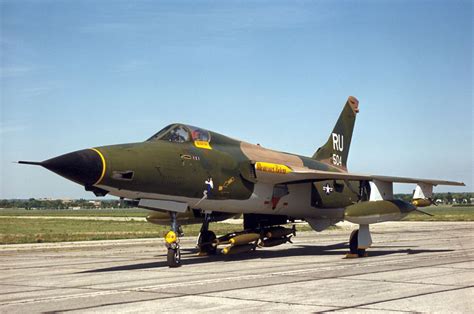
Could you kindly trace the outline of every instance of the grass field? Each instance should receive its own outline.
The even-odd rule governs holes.
[[[0,244],[73,241],[99,240],[116,239],[143,238],[163,237],[169,231],[169,227],[156,225],[147,222],[135,221],[105,221],[83,220],[53,219],[32,219],[0,218]],[[239,225],[220,223],[212,223],[211,228],[216,234],[221,235],[235,231],[241,227]],[[191,225],[182,227],[186,236],[197,236],[201,225]]]
[[[55,209],[33,209],[29,210],[16,208],[10,208],[6,209],[0,209],[0,216],[56,216],[79,217],[145,217],[149,214],[149,210],[138,208],[116,209],[89,209],[73,210],[65,209],[61,210]]]
[[[474,221],[474,206],[464,207],[438,206],[429,206],[431,207],[422,208],[420,209],[431,214],[435,216],[430,216],[417,212],[413,212],[403,219],[405,221]]]
[[[133,221],[105,221],[83,220],[53,219],[32,219],[0,218],[0,244],[36,243],[47,242],[81,241],[119,239],[144,238],[162,237],[169,231],[169,227],[156,225],[147,222]],[[222,235],[242,229],[242,226],[234,224],[218,223],[212,223],[210,227],[217,235]],[[191,225],[182,227],[186,236],[198,236],[201,225]],[[298,231],[307,231],[311,230],[308,225],[298,225]]]
[[[0,209],[0,236],[0,244],[74,241],[143,238],[162,237],[168,231],[169,227],[156,225],[141,221],[114,221],[80,220],[60,219],[65,217],[146,217],[148,213],[146,209],[108,209],[86,210],[35,210],[13,209]],[[418,213],[412,213],[403,220],[410,221],[474,221],[474,207],[453,207],[439,206],[422,209],[436,216],[432,217]],[[216,234],[221,235],[238,230],[243,227],[239,225],[222,223],[212,223],[211,228]],[[197,236],[201,225],[191,225],[182,227],[186,236]],[[14,218],[26,216],[53,216],[59,218],[43,219],[28,219]],[[306,225],[299,225],[297,230],[302,231],[312,230]]]

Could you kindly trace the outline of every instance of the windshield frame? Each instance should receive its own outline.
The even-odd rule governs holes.
[[[211,132],[205,129],[193,126],[177,123],[171,124],[165,127],[155,134],[146,140],[150,142],[161,141],[166,141],[174,143],[184,143],[191,142],[199,144],[209,144],[211,141]],[[178,127],[182,128],[187,132],[188,138],[183,141],[174,141],[170,139],[165,139],[165,137]]]

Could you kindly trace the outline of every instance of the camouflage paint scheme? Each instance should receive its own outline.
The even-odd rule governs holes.
[[[144,142],[100,147],[94,148],[103,155],[106,166],[105,175],[93,186],[109,191],[110,194],[131,199],[150,198],[174,200],[188,202],[191,209],[203,196],[203,192],[206,188],[205,180],[212,178],[214,187],[208,197],[199,204],[199,209],[238,213],[246,212],[253,213],[287,215],[295,218],[318,217],[331,218],[336,222],[343,219],[343,208],[359,201],[359,181],[352,181],[350,190],[344,181],[326,180],[315,182],[292,183],[287,185],[289,194],[283,196],[276,206],[272,205],[273,185],[260,184],[253,169],[255,162],[264,162],[285,165],[291,168],[317,170],[335,172],[346,172],[347,148],[342,158],[343,162],[341,166],[332,164],[331,160],[333,147],[332,138],[311,158],[270,150],[260,146],[236,140],[223,135],[194,127],[174,123],[164,129],[169,131],[181,126],[191,132],[196,129],[210,134],[209,148],[198,147],[192,139],[183,142],[164,140],[158,135]],[[345,145],[349,146],[358,106],[357,100],[350,96],[334,130],[348,139]],[[129,180],[117,179],[117,173],[133,172],[133,178]],[[332,193],[327,193],[322,189],[329,185]],[[230,200],[236,201],[229,207]]]
[[[179,244],[180,224],[203,223],[197,245],[201,254],[215,254],[219,243],[231,243],[220,252],[226,255],[254,250],[258,246],[272,246],[291,242],[291,234],[296,235],[294,229],[280,227],[290,221],[304,218],[315,231],[322,231],[343,219],[360,225],[359,229],[353,231],[349,239],[350,257],[364,257],[372,242],[369,225],[374,223],[401,219],[410,212],[432,203],[432,190],[437,184],[454,185],[465,185],[461,183],[437,180],[392,177],[349,173],[347,169],[347,160],[359,103],[355,97],[349,97],[328,140],[311,158],[272,150],[189,125],[171,124],[144,142],[98,147],[70,153],[41,162],[19,161],[23,164],[40,165],[66,178],[82,185],[100,197],[108,194],[135,201],[137,205],[155,211],[147,219],[150,223],[170,225],[171,229],[166,235],[167,261],[170,267],[180,267],[181,254]],[[223,220],[243,213],[244,234],[239,232],[217,237],[209,228],[209,222]],[[393,182],[417,183],[412,203],[394,199]],[[283,237],[272,238],[263,236],[278,230],[284,233]]]
[[[275,151],[196,127],[180,124],[171,124],[144,142],[98,147],[66,154],[43,162],[19,162],[27,164],[40,165],[84,186],[97,195],[109,194],[130,200],[159,200],[161,205],[151,208],[163,212],[169,223],[169,212],[178,212],[174,207],[186,205],[186,213],[181,212],[177,215],[191,223],[199,221],[199,212],[207,212],[235,214],[260,214],[286,216],[295,219],[306,219],[317,232],[343,219],[362,224],[399,219],[417,208],[409,203],[393,202],[393,182],[416,183],[415,204],[429,204],[433,186],[440,184],[460,185],[464,183],[446,181],[362,175],[347,172],[347,160],[359,103],[355,97],[350,96],[345,104],[337,122],[327,141],[311,158],[292,154]],[[160,223],[157,215],[154,223]]]

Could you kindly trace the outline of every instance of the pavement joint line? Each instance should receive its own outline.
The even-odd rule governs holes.
[[[56,310],[47,312],[43,312],[49,314],[61,312],[61,313],[66,312],[82,310],[82,311],[87,310],[106,307],[109,306],[119,305],[130,304],[145,302],[149,301],[162,300],[169,299],[173,298],[179,294],[170,295],[166,295],[168,293],[162,293],[166,296],[159,298],[154,297],[154,298],[139,300],[125,301],[121,302],[111,303],[102,304],[95,306],[91,306],[75,308]]]
[[[381,308],[363,307],[359,307],[360,309],[371,310],[373,311],[374,310],[382,312],[392,312],[409,313],[414,313],[414,311],[406,310],[391,309],[385,308]]]
[[[56,288],[52,289],[46,288],[41,288],[39,289],[30,290],[20,291],[20,293],[22,293],[35,292],[47,290],[51,290],[64,289],[62,288]],[[0,293],[0,296],[6,295],[19,293],[18,291],[14,291],[12,292],[4,292]],[[13,285],[7,285],[10,286],[15,286]],[[0,284],[0,285],[4,285],[2,284]],[[31,287],[33,286],[28,286]]]
[[[225,299],[232,299],[242,301],[246,301],[264,303],[284,304],[291,305],[314,306],[320,307],[339,308],[338,306],[326,305],[318,305],[299,303],[294,303],[274,301],[262,300],[249,299],[223,296],[210,295],[207,293],[199,293],[195,294],[187,293],[160,292],[159,292],[155,292],[157,293],[166,295],[169,294],[169,296],[147,300],[136,300],[128,302],[122,302],[103,304],[105,305],[87,307],[70,309],[65,310],[61,310],[61,312],[75,311],[80,310],[86,310],[96,308],[122,304],[140,303],[140,302],[156,300],[161,300],[171,298],[194,297],[210,298]]]
[[[273,277],[286,276],[293,276],[296,274],[303,274],[307,275],[309,271],[311,273],[324,271],[325,270],[310,268],[312,269],[306,269],[290,271],[277,272],[273,272],[266,274],[260,274],[237,276],[220,278],[216,278],[194,281],[190,282],[170,283],[138,288],[141,291],[155,290],[157,289],[166,288],[189,287],[189,286],[204,285],[208,283],[212,283],[215,284],[219,283],[239,280],[262,279],[268,279]],[[344,278],[344,276],[340,277],[329,277],[332,278]],[[330,279],[322,277],[317,280],[324,279]],[[316,278],[312,278],[313,281]]]
[[[113,290],[100,290],[101,293],[88,293],[78,294],[70,296],[52,297],[44,298],[36,300],[32,300],[31,302],[20,301],[14,302],[0,303],[0,306],[18,304],[40,302],[62,299],[68,299],[80,297],[106,295],[123,293],[132,292],[140,292],[164,294],[171,294],[171,296],[165,298],[184,297],[192,296],[201,297],[209,297],[223,299],[232,299],[244,301],[248,301],[264,303],[270,303],[292,305],[315,306],[322,307],[337,308],[337,306],[323,305],[318,305],[301,303],[287,302],[273,301],[241,298],[222,296],[207,295],[206,293],[193,294],[183,293],[172,293],[159,291],[159,292],[137,290],[135,289],[117,289]],[[108,306],[106,305],[101,305],[99,306],[95,306],[83,308],[78,308],[66,310],[61,310],[61,312],[65,311],[80,310],[90,309],[94,308]],[[155,298],[147,300],[139,300],[130,302],[116,303],[112,303],[107,305],[125,304],[148,301],[157,299]],[[64,289],[68,287],[58,287],[50,290]],[[74,288],[77,289],[89,289],[87,288]],[[164,298],[157,298],[162,299]]]
[[[197,296],[204,297],[208,297],[222,299],[226,299],[242,301],[250,301],[264,303],[282,304],[289,305],[311,306],[318,307],[326,307],[338,309],[342,307],[340,306],[329,305],[317,304],[304,303],[292,302],[287,302],[279,301],[267,300],[257,299],[247,298],[243,298],[227,296],[219,296],[207,294],[201,294]],[[196,295],[191,295],[194,296]]]
[[[335,309],[330,311],[337,311],[353,307],[336,306],[332,305],[312,304],[303,303],[287,302],[273,301],[257,299],[253,299],[241,298],[225,296],[216,296],[208,293],[196,294],[192,294],[180,293],[178,297],[195,296],[200,296],[216,298],[222,299],[221,298],[237,300],[244,301],[251,301],[255,302],[272,303],[278,304],[295,305],[310,306],[325,307],[333,308]],[[395,310],[398,312],[413,312],[411,311],[405,311]],[[446,291],[457,290],[456,288],[454,289],[443,290]],[[359,307],[365,309],[373,309],[371,308]],[[433,293],[444,292],[442,291],[438,291],[436,292],[431,292]],[[218,291],[222,293],[222,290]],[[340,279],[345,279],[343,278],[337,278]],[[469,288],[467,287],[461,287],[464,288]],[[378,301],[374,303],[379,303]],[[231,289],[231,291],[233,290],[235,289]],[[383,303],[384,301],[380,301]],[[325,310],[325,312],[329,310]],[[359,308],[358,306],[355,307]]]
[[[263,287],[274,286],[284,284],[293,283],[291,284],[298,283],[312,281],[324,280],[331,279],[337,279],[355,276],[357,276],[366,273],[361,273],[357,274],[354,274],[339,276],[326,277],[314,278],[300,280],[296,280],[292,282],[277,283],[273,284],[269,284],[258,286],[256,287]],[[256,288],[254,287],[242,287],[244,288],[229,289],[223,290],[219,290],[219,292],[233,291],[238,290],[253,288]],[[397,270],[404,270],[420,268],[418,266],[416,267],[408,267],[400,268]],[[371,274],[378,273],[393,271],[392,269],[390,270],[383,270],[375,272],[371,272]],[[428,266],[420,266],[423,267],[430,267]]]
[[[338,310],[340,310],[355,309],[362,307],[366,307],[371,305],[390,302],[400,300],[414,298],[422,296],[430,295],[435,294],[447,292],[461,290],[472,288],[474,288],[474,285],[468,285],[470,286],[459,287],[448,289],[420,293],[402,297],[392,298],[379,301],[369,302],[363,304],[351,306],[344,307]],[[326,311],[328,312],[332,312],[337,311],[337,310],[330,310]]]
[[[309,271],[314,272],[321,271],[321,267],[317,267],[316,270],[313,266],[311,269],[298,270],[290,272],[289,275],[297,275],[297,273],[306,273]],[[340,268],[348,265],[340,264],[336,266],[333,265],[329,268],[333,269]],[[405,260],[400,260],[403,262],[408,262]],[[280,275],[284,275],[285,272],[282,272],[284,273]],[[459,262],[462,263],[464,262]]]
[[[324,266],[322,268],[318,263],[318,267],[313,267],[306,269],[299,269],[292,271],[276,272],[280,275],[296,275],[299,273],[307,274],[309,272],[317,272],[321,271]],[[346,266],[348,265],[342,262],[340,263],[339,263],[335,266],[328,263],[330,269],[335,269],[348,267]],[[371,266],[380,266],[386,264],[384,261],[379,261],[379,263],[372,264],[368,265],[362,265],[358,264],[356,265],[362,267]],[[397,259],[397,261],[399,261],[403,263],[407,263],[411,261],[404,258]],[[390,260],[390,264],[386,266],[388,266],[394,262]],[[396,266],[399,266],[399,263],[396,263]],[[181,272],[186,273],[186,270]],[[458,263],[465,263],[462,261]],[[448,264],[452,264],[454,263],[450,263]],[[428,267],[432,267],[434,266],[430,266]],[[422,267],[421,264],[420,267]]]
[[[127,258],[129,259],[123,259],[110,261],[96,262],[94,263],[101,263],[122,262],[134,262],[142,260],[146,261],[151,259],[149,258],[133,259]],[[22,269],[41,268],[47,268],[52,267],[49,265],[43,265],[45,266],[40,266],[18,267],[0,268],[0,270],[18,270]],[[58,265],[54,265],[57,267],[69,267],[74,266],[87,265],[91,263],[89,262],[82,262],[78,263],[74,263]],[[199,266],[197,265],[185,265],[188,267]],[[156,260],[151,260],[151,263],[155,261]],[[215,262],[221,262],[221,260],[219,260]],[[287,265],[291,265],[291,263],[287,263]],[[255,259],[251,259],[252,262]],[[344,261],[343,261],[339,263],[344,263]],[[272,261],[268,261],[269,263]],[[341,256],[343,255],[342,253]]]
[[[183,283],[178,283],[176,284],[166,284],[154,286],[150,286],[141,288],[125,289],[99,289],[86,286],[78,287],[49,287],[51,288],[74,289],[93,290],[94,292],[63,296],[46,297],[42,298],[28,299],[21,300],[4,303],[0,303],[0,306],[16,304],[34,303],[54,300],[67,299],[86,297],[90,297],[120,293],[133,292],[149,292],[153,293],[153,289],[157,293],[164,293],[161,291],[156,291],[156,288],[164,288],[190,286]],[[251,287],[244,287],[227,289],[223,290],[221,289],[217,292],[225,292],[260,287],[274,286],[291,283],[297,283],[333,279],[346,279],[344,278],[364,274],[352,274],[348,275],[319,278],[307,278],[290,282],[282,282]],[[269,278],[280,275],[277,273],[271,273],[267,275],[258,275],[242,276],[246,279],[262,279],[262,276],[265,276]],[[223,278],[226,282],[236,280],[235,276],[228,278]],[[211,279],[199,281],[201,282],[212,283],[217,283]],[[204,293],[191,294],[189,295],[196,296],[211,292],[202,292]],[[419,266],[414,267],[402,268],[400,269],[412,269],[419,268]],[[377,273],[388,272],[383,270],[371,273]],[[387,271],[393,271],[392,269]],[[241,277],[240,279],[245,279]]]
[[[155,298],[147,300],[136,300],[128,302],[122,302],[103,304],[104,305],[86,307],[69,309],[65,310],[61,310],[60,312],[65,312],[81,310],[86,310],[103,307],[125,304],[130,304],[144,302],[148,301],[168,299],[172,298],[187,297],[199,297],[203,298],[207,297],[223,299],[233,299],[230,297],[222,297],[210,295],[200,294],[173,293],[164,292],[160,294],[169,294],[169,296],[159,298]],[[276,302],[261,300],[257,300],[237,299],[237,300],[253,302],[266,303],[276,303]],[[338,308],[335,306],[325,306],[332,308]],[[295,305],[307,305],[295,303]],[[311,305],[314,306],[320,306],[318,305]],[[288,304],[291,305],[293,304]]]
[[[446,269],[459,270],[474,271],[474,268],[469,268],[455,267],[451,267],[444,266],[440,267],[436,267],[434,268]]]
[[[120,294],[127,293],[130,291],[120,290],[104,290],[102,291],[98,291],[86,293],[69,295],[52,296],[46,297],[19,300],[0,303],[0,306],[23,304],[43,302],[62,300],[74,299],[78,298],[89,297],[101,296],[115,294]],[[75,289],[81,289],[80,287]]]
[[[430,283],[415,282],[407,281],[402,281],[384,280],[370,279],[348,278],[344,278],[342,277],[338,279],[352,281],[364,281],[369,282],[388,283],[401,284],[414,285],[434,286],[447,287],[465,287],[465,285],[442,284]]]
[[[334,308],[330,310],[326,309],[317,313],[333,312],[353,308],[368,309],[373,310],[374,308],[366,307],[369,305],[388,302],[396,300],[401,299],[411,298],[420,296],[457,290],[467,288],[474,287],[474,286],[465,286],[467,287],[456,288],[419,294],[417,295],[412,295],[404,297],[383,300],[381,301],[376,301],[360,305],[348,306],[340,306],[330,305],[314,304],[296,303],[262,300],[241,298],[225,296],[220,296],[210,295],[211,292],[199,293],[195,294],[179,293],[168,293],[173,296],[162,298],[151,299],[147,300],[135,300],[130,302],[126,302],[112,303],[96,306],[87,307],[70,309],[65,310],[61,310],[61,312],[65,312],[79,310],[84,310],[103,307],[114,305],[125,304],[137,303],[160,299],[175,298],[186,297],[190,296],[199,297],[209,297],[223,299],[231,299],[243,301],[247,301],[265,303],[270,303],[292,305],[310,306],[323,307]],[[414,311],[393,310],[399,312],[407,312],[411,313]],[[161,294],[169,294],[166,292],[158,292]]]
[[[456,272],[447,273],[451,276],[454,275],[461,274],[469,272],[472,272],[472,268],[471,270],[465,270],[453,268],[450,268],[452,270],[456,270]],[[438,274],[434,274],[432,275],[428,275],[423,277],[422,279],[429,279],[439,277],[441,276]],[[438,267],[433,267],[433,269],[438,268]],[[411,279],[414,280],[419,280],[417,279]],[[450,269],[448,268],[444,268],[445,269]],[[439,268],[444,269],[442,268],[441,267]]]
[[[0,268],[0,270],[4,271],[9,270],[15,270],[30,269],[35,268],[33,269],[42,268],[49,268],[52,266],[50,265],[45,265],[43,266],[36,266],[20,267]],[[147,260],[150,258],[144,258],[142,259],[130,259],[116,260],[108,261],[104,260],[103,262],[94,262],[97,263],[108,263],[108,264],[116,262],[129,262],[143,260]],[[55,265],[55,267],[67,267],[74,266],[87,265],[91,263],[89,262],[82,262],[78,263],[75,263],[59,265]]]
[[[467,249],[466,246],[470,246],[469,242],[471,239],[469,236],[469,240],[459,240],[461,239],[465,239],[465,237],[461,238],[452,237],[453,239],[453,245],[450,246],[446,245],[446,248],[440,248],[438,241],[436,245],[427,245],[426,250],[422,250],[419,252],[424,254],[415,254],[411,255],[407,254],[405,250],[401,249],[401,250],[386,248],[382,248],[381,253],[372,257],[367,259],[349,260],[336,259],[331,253],[331,258],[318,258],[325,262],[326,267],[320,267],[323,263],[315,261],[319,259],[314,259],[315,263],[310,257],[305,257],[303,253],[300,259],[304,262],[298,265],[300,268],[302,264],[306,268],[311,268],[314,274],[313,277],[318,276],[318,278],[313,278],[303,277],[305,274],[297,272],[297,273],[284,274],[284,272],[301,271],[296,267],[288,269],[289,266],[294,265],[291,263],[279,263],[279,264],[269,268],[269,271],[273,273],[277,273],[278,279],[272,279],[271,273],[268,273],[266,268],[265,269],[268,279],[266,280],[251,280],[248,284],[245,279],[238,279],[249,275],[249,272],[244,269],[240,269],[234,272],[220,272],[220,274],[226,276],[226,274],[237,278],[235,284],[224,284],[219,286],[227,287],[230,289],[223,290],[218,287],[208,283],[202,284],[203,288],[199,288],[195,289],[191,287],[190,292],[192,293],[182,294],[184,296],[206,296],[206,294],[226,291],[230,291],[227,294],[231,296],[247,296],[250,298],[255,297],[255,292],[253,295],[251,291],[266,290],[258,288],[269,286],[277,286],[277,289],[288,287],[299,287],[298,282],[309,282],[308,285],[316,285],[321,287],[320,280],[331,279],[341,280],[338,282],[344,282],[344,280],[357,281],[357,278],[353,277],[368,274],[387,273],[387,275],[377,276],[374,277],[387,278],[393,278],[390,272],[401,270],[402,276],[394,277],[397,278],[407,278],[406,275],[419,273],[418,269],[434,269],[438,268],[440,273],[445,273],[447,269],[452,270],[453,274],[457,274],[471,271],[471,268],[465,268],[465,266],[472,262],[472,254],[469,252],[473,249]],[[130,286],[122,284],[122,288],[116,289],[113,285],[118,283],[114,280],[107,280],[108,282],[102,285],[112,288],[100,288],[101,284],[99,283],[95,286],[88,287],[83,285],[86,282],[96,282],[96,278],[106,279],[108,276],[114,274],[119,280],[121,276],[121,272],[105,273],[95,273],[98,275],[78,277],[76,272],[72,271],[67,272],[67,265],[61,265],[57,271],[55,270],[48,271],[39,270],[43,274],[35,277],[37,282],[48,282],[42,280],[49,276],[48,273],[53,272],[53,280],[50,280],[49,283],[59,282],[68,282],[66,277],[74,276],[72,282],[83,283],[78,287],[65,287],[67,288],[71,288],[73,294],[74,292],[73,288],[78,289],[78,292],[91,292],[87,294],[98,292],[103,292],[109,295],[117,294],[113,297],[103,298],[99,296],[93,299],[93,304],[97,304],[101,302],[107,302],[107,299],[112,300],[125,300],[121,295],[121,291],[130,291]],[[169,279],[164,279],[169,281],[173,274],[177,275],[177,280],[188,280],[187,276],[192,275],[197,275],[198,270],[201,268],[205,271],[199,271],[199,274],[203,274],[210,270],[216,267],[216,265],[225,265],[222,260],[207,260],[199,261],[195,260],[193,264],[187,265],[183,263],[185,267],[181,268],[179,272],[172,272],[163,266],[163,255],[156,255],[161,260],[159,261],[152,260],[152,263],[155,262],[160,266],[149,268],[142,268],[140,263],[136,265],[137,259],[130,259],[114,263],[117,264],[125,264],[135,262],[132,266],[139,267],[137,268],[132,268],[130,272],[129,269],[124,269],[125,278],[130,277],[135,279],[133,280],[121,280],[122,283],[138,283],[141,281],[135,278],[146,276],[142,273],[136,271],[152,271],[155,273],[147,273],[151,275],[156,274],[164,275]],[[259,273],[255,273],[259,267],[264,267],[271,266],[274,256],[276,261],[290,261],[291,255],[291,251],[287,254],[276,254],[275,256],[271,254],[263,254],[254,258],[251,258],[239,260],[230,259],[230,269],[234,269],[236,267],[249,266],[251,275],[259,275]],[[151,296],[150,300],[157,299],[157,296],[164,295],[163,291],[155,290],[138,291],[144,294],[131,294],[131,298],[136,297],[137,302],[143,302]],[[413,282],[401,280],[399,283],[403,284],[407,284],[428,285],[427,289],[422,287],[414,292],[420,292],[438,289],[436,287],[428,288],[429,286],[434,284],[419,282]],[[117,250],[122,253],[132,251],[129,246],[125,246],[110,247],[110,251]],[[382,280],[360,279],[362,280],[378,282],[374,285],[370,284],[367,286],[378,286],[378,283],[389,283],[387,287],[391,287],[390,282],[396,282],[396,280]],[[441,285],[438,287],[451,287],[455,290],[469,289],[473,287],[472,285],[468,285],[460,287],[455,285]],[[361,309],[373,310],[384,306],[371,307],[373,302],[369,302],[368,306],[361,305],[356,309],[363,310]],[[390,296],[394,296],[394,293],[383,294],[389,301],[373,300],[377,303],[390,302]],[[44,296],[48,296],[48,290],[53,291],[52,287],[45,287],[46,292],[40,292]],[[90,263],[95,263],[94,259],[97,259],[95,255],[91,253],[91,256],[85,256],[93,261]],[[442,253],[443,249],[454,249],[449,253]],[[432,293],[443,293],[443,291],[451,291],[449,290],[437,291],[426,293],[429,295]],[[163,276],[155,279],[151,279],[151,283],[158,280],[163,280]],[[95,265],[86,268],[90,269],[91,268],[99,270],[97,266],[102,266],[100,265]],[[323,275],[325,271],[327,275],[331,275],[334,277],[321,277],[321,272]],[[102,248],[98,247],[93,250],[99,254]],[[401,303],[395,301],[394,304],[390,303],[389,307],[395,306]],[[81,299],[72,302],[79,304],[84,304]],[[416,298],[417,296],[415,295],[402,298],[403,299]],[[454,241],[466,241],[461,244],[459,243],[456,244]],[[67,254],[62,254],[62,258],[68,258]],[[342,275],[338,277],[341,268],[343,268]],[[315,242],[322,248],[321,241]],[[422,279],[436,277],[435,275],[422,278]],[[31,287],[26,281],[24,287]],[[466,293],[454,293],[454,295],[463,295]],[[94,306],[94,308],[100,308],[103,304]],[[436,237],[430,238],[431,242],[429,243],[434,243],[433,241]],[[14,280],[15,278],[11,276],[6,276],[11,278],[7,280]],[[143,288],[147,288],[146,283],[145,287],[136,287],[132,289]],[[20,290],[18,297],[23,297]],[[26,280],[32,277],[28,276],[24,276]],[[358,303],[363,303],[364,299],[362,298]],[[359,273],[365,269],[363,268],[367,268],[364,273]],[[107,249],[102,253],[107,255]],[[211,297],[221,297],[216,294]],[[178,291],[181,290],[188,291],[188,290],[179,288]],[[64,304],[64,302],[56,302],[58,304]],[[311,252],[317,252],[320,250],[317,249]],[[441,299],[445,296],[440,297],[433,299]],[[331,311],[338,311],[340,308],[335,309]],[[317,300],[314,298],[309,298],[309,300]],[[123,304],[128,304],[131,302],[123,302]],[[24,259],[26,264],[29,259]],[[307,273],[309,273],[307,269],[303,270]],[[33,305],[27,305],[30,309]],[[409,245],[406,247],[413,247],[413,245]],[[72,293],[69,291],[64,291],[67,293]],[[50,304],[54,306],[54,301]],[[43,307],[47,305],[37,305]],[[144,260],[150,260],[148,257]],[[56,260],[52,259],[50,260],[53,262]],[[303,263],[310,260],[312,261],[310,262]],[[310,279],[308,280],[299,280],[301,279]],[[469,281],[465,284],[471,284]],[[232,293],[232,291],[237,291],[236,293]],[[72,252],[69,254],[77,254]],[[74,256],[74,258],[82,258],[78,257]],[[458,265],[460,267],[452,267]],[[389,269],[394,267],[397,269]],[[107,271],[106,267],[103,271]],[[327,273],[329,269],[331,273]],[[149,280],[141,280],[145,282]],[[29,295],[34,294],[35,293],[29,293]],[[264,303],[261,307],[265,307]],[[348,308],[352,308],[355,306],[351,306]],[[393,240],[388,242],[393,243]],[[250,283],[254,286],[249,286]],[[31,253],[29,256],[33,257]],[[302,301],[305,302],[307,298]],[[471,304],[469,301],[467,305]],[[136,252],[132,252],[133,255]],[[35,262],[32,259],[31,262]],[[126,267],[128,265],[122,265]],[[84,278],[85,280],[78,278]],[[198,279],[197,277],[192,279]],[[218,277],[213,279],[219,279]],[[242,292],[238,292],[240,289]],[[452,293],[448,294],[452,296]],[[137,298],[143,298],[140,300]],[[37,301],[41,303],[41,300]],[[139,308],[142,305],[138,305]],[[49,259],[47,262],[50,263]],[[325,303],[324,301],[320,303]],[[172,295],[170,291],[170,295]],[[396,298],[397,294],[395,294]]]

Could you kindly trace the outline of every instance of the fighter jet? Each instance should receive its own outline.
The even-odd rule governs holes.
[[[351,95],[345,104],[337,122],[326,143],[310,157],[276,151],[235,139],[201,128],[178,123],[169,125],[143,142],[97,147],[76,151],[41,162],[19,161],[20,164],[39,165],[83,186],[97,196],[113,195],[135,203],[140,207],[153,210],[146,220],[152,223],[170,225],[170,230],[165,237],[165,243],[168,249],[167,262],[170,267],[181,266],[179,239],[182,234],[180,225],[202,223],[197,245],[201,254],[229,254],[243,252],[290,242],[295,229],[284,226],[298,220],[305,220],[315,231],[320,232],[337,223],[344,220],[360,225],[349,237],[350,257],[364,257],[372,242],[369,224],[399,220],[411,212],[432,204],[433,187],[439,185],[464,186],[464,183],[438,180],[408,178],[352,173],[347,170],[348,156],[356,117],[359,112],[359,101]],[[209,223],[243,215],[243,230],[218,237],[209,228]],[[393,182],[416,184],[412,203],[393,198]]]

